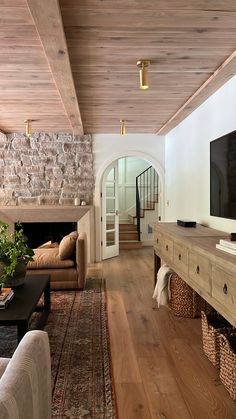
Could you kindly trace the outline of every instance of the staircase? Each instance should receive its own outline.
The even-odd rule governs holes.
[[[137,226],[132,223],[128,222],[124,223],[120,223],[119,226],[119,248],[122,249],[137,249],[142,247],[142,242],[138,240],[138,235]]]
[[[154,211],[155,209],[155,204],[158,203],[158,194],[155,194],[155,196],[153,196],[153,200],[151,201],[146,201],[145,205],[147,205],[143,208],[140,208],[140,219],[145,217],[145,212],[148,211]],[[136,225],[137,223],[137,215],[128,214],[129,222]]]
[[[145,211],[155,211],[155,205],[158,201],[158,176],[155,170],[152,166],[150,166],[136,177],[136,211],[135,215],[129,213],[129,219],[131,223],[137,225],[138,241],[142,240],[141,239],[141,219],[145,217]]]
[[[141,236],[141,225],[140,220],[144,218],[147,211],[155,211],[156,203],[158,203],[158,176],[155,170],[152,166],[150,166],[136,177],[136,201],[135,214],[128,214],[129,221],[125,223],[125,222],[119,224],[119,245],[120,249],[129,249],[140,248],[142,247]],[[146,217],[146,221],[142,222],[142,226],[146,232],[147,225],[145,226],[149,221],[150,217]]]

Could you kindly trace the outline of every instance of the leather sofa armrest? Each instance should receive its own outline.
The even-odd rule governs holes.
[[[79,289],[83,289],[85,284],[87,273],[87,268],[88,264],[87,259],[88,261],[87,246],[87,237],[85,232],[80,232],[78,237],[76,241],[76,267],[78,274],[78,287]]]

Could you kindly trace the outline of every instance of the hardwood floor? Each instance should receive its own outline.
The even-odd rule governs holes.
[[[157,308],[156,302],[152,299],[153,285],[153,253],[152,248],[143,248],[128,251],[124,250],[120,252],[120,256],[104,261],[99,265],[107,284],[109,325],[114,379],[118,407],[119,419],[203,419],[225,419],[236,419],[236,404],[229,396],[220,381],[218,372],[207,359],[202,350],[200,319],[189,319],[177,318],[165,307]]]

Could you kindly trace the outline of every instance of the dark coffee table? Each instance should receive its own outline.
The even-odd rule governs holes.
[[[38,311],[37,304],[42,294],[44,294],[44,304],[42,310],[47,317],[50,311],[50,275],[27,275],[25,281],[24,285],[14,288],[14,296],[12,300],[6,308],[0,310],[0,326],[5,325],[17,325],[18,339],[18,343],[24,335],[28,330],[28,323],[31,316],[34,311]]]

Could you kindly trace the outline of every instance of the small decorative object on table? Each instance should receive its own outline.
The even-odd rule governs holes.
[[[86,201],[83,200],[81,203],[81,206],[86,206]]]
[[[28,247],[27,242],[27,237],[23,233],[22,225],[18,222],[16,226],[16,230],[11,234],[9,234],[8,229],[9,225],[0,220],[0,283],[5,286],[12,287],[24,284],[24,282],[26,271],[27,263],[33,259],[34,251]]]
[[[12,289],[10,288],[4,288],[2,287],[0,295],[0,302],[5,301],[5,300],[9,295],[12,291]]]
[[[81,205],[80,204],[80,199],[77,197],[75,197],[74,201],[74,205],[77,206]]]
[[[14,295],[14,292],[12,288],[2,288],[2,290],[0,296],[0,309],[2,309],[6,308],[9,303],[12,299]]]
[[[196,227],[196,221],[189,220],[185,219],[177,219],[177,225],[184,227]]]

